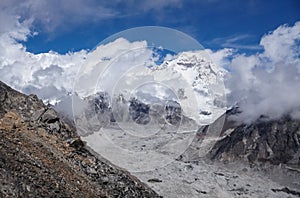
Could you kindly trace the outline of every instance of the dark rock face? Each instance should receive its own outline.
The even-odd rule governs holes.
[[[182,117],[182,110],[180,104],[174,101],[169,101],[166,103],[165,110],[166,114],[165,118],[167,122],[173,125],[175,125],[180,124]]]
[[[290,164],[300,166],[300,120],[294,120],[288,117],[284,117],[279,120],[265,121],[257,121],[250,125],[235,125],[231,120],[227,119],[224,126],[222,139],[217,142],[209,154],[210,159],[217,159],[223,161],[232,161],[238,159],[243,159],[248,161],[252,164],[256,164],[262,162],[269,162],[272,164]]]
[[[59,117],[56,111],[55,110],[50,108],[51,109],[48,109],[43,113],[41,117],[41,121],[47,123],[54,123],[58,121],[59,121]]]
[[[111,107],[109,94],[106,92],[97,92],[95,95],[87,97],[85,100],[87,100],[88,104],[87,108],[85,112],[85,116],[89,119],[93,119],[93,118],[95,115],[98,122],[99,122],[100,126],[104,126],[112,122],[115,122]]]
[[[152,105],[150,104],[146,104],[142,102],[137,99],[134,98],[130,100],[129,111],[129,116],[130,114],[132,120],[136,122],[138,124],[147,124],[151,121],[151,117],[158,120],[163,119],[170,124],[175,125],[176,125],[180,124],[182,117],[182,110],[180,104],[175,101],[168,101],[164,104],[156,104]]]
[[[119,96],[114,96],[110,102],[110,95],[106,92],[99,92],[94,95],[88,97],[84,99],[87,103],[85,110],[84,115],[88,120],[97,120],[99,127],[104,126],[118,122],[128,122],[132,121],[138,124],[143,125],[149,124],[151,121],[151,119],[156,119],[160,122],[166,122],[172,125],[178,125],[181,123],[183,116],[181,107],[179,103],[175,101],[161,101],[161,103],[149,104],[142,101],[134,97],[127,101],[121,93]],[[94,127],[95,131],[99,129]],[[98,124],[94,124],[95,126]]]
[[[130,174],[112,165],[103,159],[97,157],[88,150],[77,135],[75,130],[70,125],[66,124],[54,110],[46,106],[34,95],[27,96],[12,89],[0,81],[0,197],[159,197],[157,194]]]
[[[138,100],[138,99],[133,98],[128,102],[130,102],[129,109],[129,114],[133,121],[134,121],[138,124],[146,124],[150,122],[150,118],[149,113],[150,109],[149,105],[146,104]]]
[[[108,93],[104,92],[99,92],[95,94],[93,104],[94,104],[94,108],[96,113],[104,113],[105,111],[109,111],[110,109],[109,98]]]

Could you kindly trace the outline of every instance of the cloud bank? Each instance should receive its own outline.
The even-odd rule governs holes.
[[[260,53],[249,56],[242,54],[236,54],[230,62],[229,68],[230,72],[227,78],[227,87],[230,89],[229,100],[232,104],[237,101],[242,113],[235,118],[247,123],[251,122],[257,119],[261,116],[265,116],[270,119],[275,119],[279,118],[285,114],[289,114],[295,118],[300,118],[299,114],[300,106],[300,22],[296,22],[292,27],[285,25],[280,26],[275,30],[263,36],[260,43],[264,50]]]
[[[31,30],[33,20],[29,19],[25,20],[21,20],[19,16],[6,12],[0,12],[0,70],[1,80],[15,88],[25,93],[36,93],[42,98],[50,101],[57,100],[66,95],[67,92],[71,92],[73,85],[72,83],[77,74],[78,69],[83,62],[88,52],[84,50],[72,53],[61,54],[51,51],[47,53],[34,54],[27,51],[25,46],[20,43],[27,40],[29,36],[34,36],[35,33]]]
[[[50,0],[52,1],[44,0],[27,0],[23,1],[15,0],[1,0],[0,5],[1,14],[0,15],[5,13],[11,16],[16,17],[21,21],[29,20],[35,25],[34,28],[39,28],[39,31],[45,31],[48,33],[53,33],[58,31],[69,31],[80,25],[87,23],[91,24],[100,22],[111,19],[120,18],[130,15],[137,15],[146,12],[154,12],[158,14],[161,10],[173,7],[180,7],[183,3],[179,0],[146,0],[142,1],[136,0],[121,1],[89,0]],[[0,17],[0,25],[11,26],[12,20],[6,20],[7,18]]]
[[[29,19],[35,24],[35,27],[39,26],[43,30],[49,32],[53,32],[58,29],[63,30],[70,29],[71,26],[82,24],[91,21],[95,22],[116,17],[119,13],[113,9],[98,3],[93,0],[78,0],[66,1],[54,0],[50,1],[44,0],[26,0],[21,2],[18,0],[2,0],[0,3],[0,8],[2,12],[13,16],[17,16],[19,19],[21,21]],[[9,23],[12,21],[6,21],[2,20],[1,24],[5,23]]]

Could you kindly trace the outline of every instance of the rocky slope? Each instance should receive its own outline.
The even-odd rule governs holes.
[[[217,159],[225,162],[238,160],[241,159],[248,161],[252,165],[263,163],[269,163],[274,165],[283,164],[288,164],[288,165],[300,168],[300,121],[293,119],[288,116],[282,118],[278,120],[264,120],[263,118],[251,124],[238,124],[230,119],[231,112],[227,112],[223,130],[221,134],[221,139],[215,144],[213,149],[210,151],[209,156],[212,159]]]
[[[239,123],[234,121],[231,116],[238,116],[238,108],[235,109],[229,110],[222,116],[213,123],[209,125],[203,126],[199,129],[195,138],[189,148],[181,157],[185,161],[197,161],[202,156],[197,152],[203,143],[203,140],[207,139],[210,134],[216,135],[212,137],[214,141],[206,156],[210,159],[225,162],[243,161],[253,165],[268,164],[273,165],[286,164],[295,167],[300,168],[300,120],[291,119],[288,115],[277,120],[268,120],[262,117],[262,118],[250,124]],[[217,130],[221,132],[214,134],[212,133]]]
[[[156,193],[144,184],[124,170],[114,166],[100,157],[90,151],[76,134],[74,129],[60,118],[58,114],[51,108],[46,106],[34,95],[26,96],[12,89],[0,81],[0,192],[0,197],[159,197]]]

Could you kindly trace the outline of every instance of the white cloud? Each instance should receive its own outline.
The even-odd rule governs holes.
[[[24,92],[29,93],[33,92],[39,95],[40,97],[50,99],[56,97],[62,97],[68,92],[72,91],[73,82],[80,66],[83,62],[87,52],[83,50],[75,53],[69,53],[62,55],[51,51],[47,53],[35,54],[28,52],[25,47],[18,41],[26,41],[29,36],[32,36],[33,33],[30,29],[32,25],[32,19],[24,20],[3,8],[3,3],[1,8],[3,12],[1,12],[0,29],[0,70],[1,80],[15,88]]]
[[[17,17],[22,21],[25,19],[30,19],[39,29],[51,34],[57,34],[57,32],[70,31],[79,26],[86,23],[95,24],[109,19],[120,18],[130,15],[137,15],[141,13],[156,11],[158,15],[161,10],[173,7],[179,7],[182,5],[182,1],[178,0],[147,0],[143,1],[133,0],[123,1],[117,0],[113,1],[85,0],[50,0],[52,1],[44,0],[27,0],[23,1],[15,0],[0,0],[0,9],[1,11]],[[7,25],[9,25],[11,20],[7,20],[1,16],[0,22],[2,25],[4,20]]]
[[[227,85],[231,91],[230,98],[231,102],[239,101],[239,105],[243,113],[239,115],[235,118],[248,123],[257,119],[262,115],[269,117],[271,119],[276,119],[286,114],[299,115],[295,112],[300,110],[300,52],[299,48],[300,36],[300,22],[296,22],[294,26],[290,27],[286,25],[281,26],[263,37],[260,43],[263,46],[264,52],[249,56],[237,54],[235,55],[230,64],[230,75],[228,78]]]
[[[261,50],[262,48],[262,46],[253,44],[247,44],[247,41],[253,39],[253,35],[243,34],[239,35],[237,35],[226,37],[220,38],[216,38],[211,41],[211,43],[219,45],[225,48],[246,49],[247,50]]]
[[[229,57],[233,57],[232,56],[235,52],[235,50],[229,48],[225,48],[217,51],[213,51],[209,49],[205,49],[205,51],[214,62],[216,65],[221,66],[225,68],[228,68],[230,63]]]
[[[264,52],[264,56],[270,59],[275,63],[277,63],[283,61],[287,63],[297,61],[299,65],[300,45],[299,46],[300,41],[300,22],[296,22],[294,26],[290,27],[286,26],[288,25],[283,25],[279,27],[274,31],[264,36],[261,40],[260,44],[264,47],[265,51]]]
[[[119,12],[112,8],[106,7],[104,3],[99,1],[91,0],[72,0],[68,1],[53,0],[49,1],[45,0],[26,0],[21,2],[18,0],[2,0],[0,3],[0,10],[9,14],[13,16],[17,16],[21,19],[19,20],[30,19],[36,24],[39,24],[42,29],[48,32],[53,32],[58,29],[61,31],[71,29],[71,27],[76,26],[82,24],[86,22],[98,22],[102,20],[109,19],[117,16]]]
[[[111,90],[116,80],[117,80],[131,67],[142,63],[148,60],[152,56],[152,51],[146,48],[147,46],[146,41],[142,41],[130,42],[123,38],[120,38],[114,41],[100,45],[93,51],[88,54],[87,59],[83,67],[80,69],[78,78],[75,87],[75,92],[81,96],[86,95],[93,93],[97,90],[101,88],[97,85],[99,78],[102,78],[101,85],[105,87],[105,90]]]

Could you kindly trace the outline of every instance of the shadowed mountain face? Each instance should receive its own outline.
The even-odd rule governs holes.
[[[242,125],[237,127],[227,136],[216,144],[211,153],[213,159],[230,160],[240,158],[246,158],[251,163],[267,161],[273,164],[288,163],[300,166],[299,150],[300,130],[300,122],[286,118],[282,118],[281,120],[264,122],[258,122],[252,125]]]
[[[231,161],[239,159],[243,159],[253,164],[264,162],[269,162],[272,164],[287,164],[300,167],[300,120],[294,120],[287,116],[277,120],[263,121],[259,120],[249,125],[242,124],[238,124],[230,120],[231,111],[226,114],[226,119],[222,134],[221,133],[222,138],[214,146],[208,155],[212,159],[217,159],[223,161]]]
[[[149,105],[143,103],[134,98],[130,100],[129,111],[129,115],[130,115],[132,120],[139,124],[146,124],[150,122],[150,118],[149,113],[150,109]]]
[[[235,109],[227,112],[213,123],[209,125],[201,127],[192,143],[185,153],[179,158],[185,161],[197,161],[201,160],[200,152],[201,154],[201,146],[207,135],[212,133],[219,128],[221,133],[214,137],[215,142],[206,156],[210,159],[225,162],[244,161],[249,162],[250,165],[269,164],[277,165],[281,164],[285,164],[300,168],[300,121],[292,119],[287,116],[277,120],[260,120],[248,125],[233,121],[230,116],[233,114],[238,115],[237,109]]]
[[[12,89],[0,81],[0,197],[106,197],[159,197],[156,193],[127,172],[114,166],[100,157],[92,154],[76,134],[74,128],[62,120],[55,110],[46,106],[34,95],[27,96]]]
[[[88,105],[85,111],[85,116],[91,119],[94,116],[96,116],[98,121],[104,126],[118,122],[131,121],[137,123],[135,124],[144,125],[148,124],[152,119],[166,122],[172,125],[180,125],[183,117],[181,107],[178,102],[170,100],[162,101],[153,104],[144,102],[134,97],[129,100],[124,99],[122,95],[113,98],[113,105],[110,101],[110,96],[105,92],[97,92],[97,93],[86,98],[82,101],[87,101]]]

